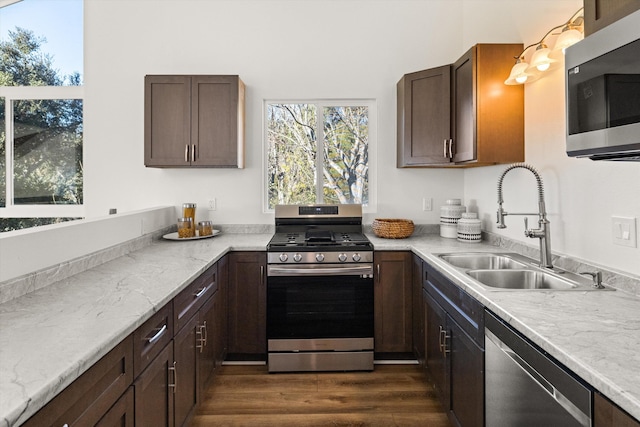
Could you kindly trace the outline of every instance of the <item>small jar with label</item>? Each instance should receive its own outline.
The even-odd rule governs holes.
[[[177,225],[178,231],[178,238],[190,238],[195,237],[192,218],[190,217],[183,217],[178,219]]]
[[[195,216],[196,210],[196,204],[194,203],[185,203],[182,205],[183,209],[183,217],[187,217],[191,218],[192,224],[191,222],[192,234],[191,238],[195,236],[196,226],[196,220]]]
[[[213,228],[212,221],[200,221],[198,224],[198,232],[199,236],[208,236],[213,234]]]

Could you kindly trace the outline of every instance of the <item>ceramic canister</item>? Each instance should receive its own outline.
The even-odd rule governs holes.
[[[459,220],[457,224],[457,240],[463,242],[476,243],[481,241],[481,221],[478,217],[477,213],[462,213],[462,216]]]
[[[450,238],[457,238],[457,225],[458,221],[461,217],[463,212],[466,212],[466,207],[461,204],[461,199],[447,199],[445,205],[441,206],[440,223],[440,233],[441,237]]]

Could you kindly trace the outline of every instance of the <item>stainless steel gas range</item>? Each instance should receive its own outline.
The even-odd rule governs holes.
[[[373,246],[362,231],[362,207],[358,205],[277,205],[275,212],[276,231],[267,248],[268,261],[267,272],[267,327],[269,372],[373,370],[374,331],[373,304]]]

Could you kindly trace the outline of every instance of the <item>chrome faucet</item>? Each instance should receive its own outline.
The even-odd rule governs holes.
[[[498,183],[498,195],[497,228],[502,229],[506,228],[504,221],[504,217],[508,215],[538,215],[539,229],[529,229],[527,218],[524,219],[525,225],[525,237],[538,238],[540,245],[540,266],[546,268],[553,268],[551,257],[549,222],[546,217],[546,212],[544,198],[544,192],[542,180],[536,169],[525,163],[516,163],[507,167],[500,177]],[[538,190],[538,203],[539,213],[509,213],[503,210],[503,196],[502,185],[505,175],[511,170],[521,167],[532,172],[536,178]]]

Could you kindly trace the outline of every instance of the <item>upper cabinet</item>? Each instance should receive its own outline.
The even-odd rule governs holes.
[[[237,75],[147,75],[145,79],[145,165],[149,167],[221,167],[244,168],[244,84]]]
[[[623,17],[635,11],[640,9],[640,2],[637,0],[584,0],[584,30],[585,36],[592,34]]]
[[[524,161],[524,89],[521,85],[509,86],[504,84],[504,79],[509,75],[514,59],[522,52],[523,44],[479,44],[474,46],[452,65],[405,75],[398,84],[398,167],[432,167],[455,166],[464,167],[519,162]]]
[[[450,164],[450,158],[444,154],[450,137],[451,64],[445,66],[407,74],[397,83],[397,109],[398,115],[397,134],[397,167],[406,167],[445,164]]]

